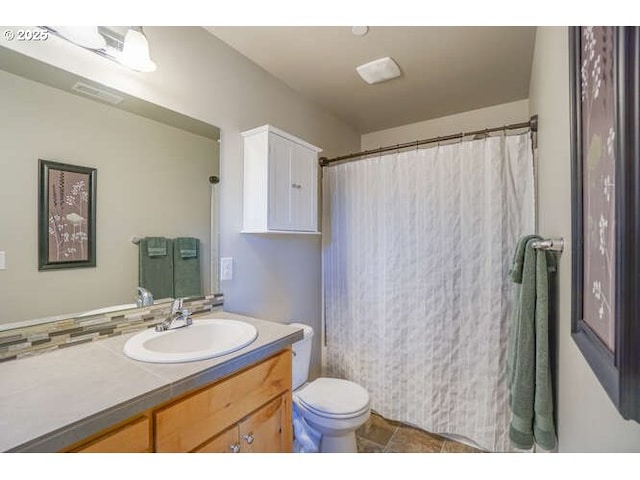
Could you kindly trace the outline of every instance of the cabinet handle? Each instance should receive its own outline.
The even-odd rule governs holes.
[[[249,444],[252,444],[254,440],[254,438],[252,434],[251,433],[244,435],[244,437],[245,441]]]
[[[303,187],[299,184],[292,183],[294,184],[290,185],[292,186],[292,188],[300,189]]]
[[[232,453],[239,453],[240,449],[240,445],[238,443],[234,443],[230,445],[230,449]]]

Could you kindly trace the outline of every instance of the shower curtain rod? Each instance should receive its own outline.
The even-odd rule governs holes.
[[[373,154],[377,154],[401,149],[411,147],[416,147],[427,144],[458,139],[461,139],[467,136],[482,134],[488,134],[493,132],[529,128],[533,132],[537,132],[538,128],[538,115],[535,115],[527,122],[516,123],[499,127],[489,128],[468,132],[461,132],[456,134],[436,137],[428,139],[420,140],[394,145],[382,147],[375,149],[358,152],[336,157],[329,159],[326,157],[320,157],[319,162],[321,167],[326,167],[333,163],[355,159]]]

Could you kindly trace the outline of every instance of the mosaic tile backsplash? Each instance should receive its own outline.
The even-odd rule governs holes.
[[[0,332],[0,362],[22,358],[76,345],[149,328],[165,320],[170,314],[172,303],[168,302],[147,307],[136,308],[92,315],[84,315],[61,319],[56,321],[13,329]],[[212,295],[187,301],[183,305],[194,315],[222,309],[223,301],[222,295]]]

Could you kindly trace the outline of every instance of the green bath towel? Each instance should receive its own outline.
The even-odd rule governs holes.
[[[514,447],[521,449],[531,449],[535,443],[546,450],[552,450],[556,443],[555,428],[553,418],[553,401],[551,375],[549,360],[549,317],[549,271],[555,271],[555,258],[552,253],[545,250],[537,250],[532,247],[532,241],[541,240],[537,235],[524,236],[518,243],[510,275],[516,287],[518,301],[517,308],[510,327],[508,351],[508,374],[509,402],[512,413],[509,436]]]
[[[202,294],[200,271],[199,239],[191,237],[183,237],[175,240],[174,257],[174,298],[201,296]]]
[[[162,237],[148,237],[140,240],[139,245],[139,286],[145,288],[151,292],[154,298],[159,299],[173,296],[173,240]]]

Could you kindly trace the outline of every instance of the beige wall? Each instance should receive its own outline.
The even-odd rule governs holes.
[[[217,142],[22,78],[0,71],[0,143],[0,250],[6,251],[7,269],[0,272],[0,323],[7,323],[118,304],[135,302],[138,278],[137,263],[137,248],[130,240],[132,236],[194,236],[201,240],[203,289],[209,292],[210,192],[208,176],[214,173],[218,154]],[[97,267],[39,272],[37,254],[38,158],[97,168]]]
[[[367,150],[395,144],[453,134],[466,131],[470,131],[522,122],[529,120],[529,103],[526,99],[443,117],[414,123],[362,135],[361,140],[361,150]]]
[[[259,67],[199,27],[144,27],[158,68],[153,74],[142,74],[130,71],[96,55],[53,38],[45,42],[6,42],[0,39],[0,44],[133,95],[215,125],[221,128],[220,239],[220,256],[234,258],[234,280],[221,283],[227,310],[281,322],[297,321],[306,323],[320,331],[321,258],[320,239],[313,236],[242,235],[242,152],[241,131],[269,123],[323,148],[326,155],[333,156],[356,150],[359,146],[359,135],[349,126],[303,98]],[[315,339],[313,374],[319,373],[319,334]]]
[[[530,87],[530,114],[539,114],[538,155],[538,199],[539,233],[544,236],[562,236],[565,240],[565,249],[560,259],[558,277],[559,348],[558,399],[558,443],[560,452],[640,452],[640,424],[622,419],[604,391],[570,336],[571,308],[571,195],[570,150],[570,110],[569,87],[568,32],[566,27],[539,27],[537,31]]]

